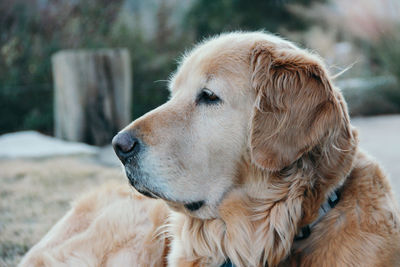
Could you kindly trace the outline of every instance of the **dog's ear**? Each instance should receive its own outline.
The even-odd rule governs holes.
[[[255,164],[262,168],[272,170],[279,170],[289,165],[298,159],[306,152],[323,140],[334,128],[341,116],[339,106],[336,99],[327,73],[319,58],[306,52],[293,48],[278,48],[260,43],[253,50],[251,56],[252,86],[256,91],[256,101],[253,114],[250,140],[252,159]]]

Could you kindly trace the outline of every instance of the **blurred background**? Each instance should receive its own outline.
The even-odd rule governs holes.
[[[192,0],[4,0],[0,2],[0,115],[0,219],[0,266],[14,266],[21,257],[69,207],[69,201],[96,183],[123,176],[119,170],[109,147],[100,148],[79,143],[63,143],[58,139],[48,139],[54,136],[71,141],[82,141],[88,144],[100,146],[108,144],[112,135],[125,124],[166,101],[168,97],[167,79],[177,66],[177,59],[195,43],[215,34],[237,30],[265,30],[282,36],[322,55],[332,75],[340,74],[334,81],[341,89],[348,103],[353,122],[360,130],[361,144],[382,162],[392,176],[400,175],[398,164],[400,147],[400,114],[400,1],[393,0]],[[68,88],[68,83],[81,84],[86,75],[97,81],[85,88],[97,103],[84,102],[96,110],[88,111],[86,121],[102,121],[108,136],[71,138],[58,127],[70,129],[65,114],[73,113],[74,105],[75,98],[62,93],[69,90],[80,92],[80,87]],[[59,152],[17,154],[17,150],[37,152],[45,146],[52,148],[61,147]],[[109,92],[110,83],[125,96],[108,101],[116,92]],[[85,73],[87,69],[103,66],[104,70],[95,75]],[[83,52],[90,55],[74,61],[69,57]],[[26,135],[6,134],[34,129]],[[124,116],[125,120],[116,125],[107,125]],[[125,110],[106,113],[121,106],[126,106]],[[60,64],[54,55],[65,57]],[[93,56],[89,52],[100,53],[100,59]],[[95,64],[85,67],[93,59]],[[396,179],[396,188],[400,186]]]
[[[165,81],[177,65],[176,59],[194,43],[208,36],[226,31],[239,30],[265,30],[279,34],[301,45],[317,52],[325,59],[333,75],[351,66],[337,81],[346,96],[353,116],[395,113],[400,112],[400,3],[396,0],[292,0],[258,0],[249,2],[244,0],[112,0],[9,0],[0,2],[0,122],[0,133],[31,129],[52,135],[54,131],[53,83],[51,57],[55,52],[65,49],[127,48],[131,56],[133,101],[130,109],[133,119],[166,101],[168,94]]]

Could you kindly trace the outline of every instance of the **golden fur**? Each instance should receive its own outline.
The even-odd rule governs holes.
[[[357,134],[350,124],[347,108],[341,93],[334,85],[321,60],[316,56],[280,38],[264,33],[231,33],[206,41],[184,57],[170,84],[171,98],[167,103],[132,123],[124,131],[135,132],[148,146],[138,164],[146,176],[146,187],[161,194],[165,201],[133,197],[122,189],[102,189],[81,200],[24,259],[20,266],[50,266],[60,263],[86,262],[88,266],[113,265],[113,256],[122,253],[117,266],[220,266],[228,256],[236,266],[349,266],[400,266],[400,238],[398,209],[387,180],[380,167],[357,148]],[[309,237],[301,241],[293,241],[300,228],[314,221],[318,215],[318,210],[329,194],[341,187],[341,201],[315,225]],[[216,93],[224,102],[218,106],[209,107],[193,104],[200,89],[205,87]],[[206,205],[197,211],[186,210],[183,204],[204,199]]]
[[[105,184],[77,200],[70,211],[48,232],[46,236],[27,253],[21,262],[19,266],[161,266],[165,263],[163,257],[166,244],[165,236],[156,234],[158,226],[164,223],[167,215],[167,209],[162,201],[149,199],[133,192],[127,185],[121,185],[114,182]]]

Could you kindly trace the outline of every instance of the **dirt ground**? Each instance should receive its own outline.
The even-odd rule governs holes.
[[[84,192],[106,181],[117,180],[126,184],[126,179],[121,168],[115,167],[107,167],[97,164],[90,158],[61,157],[56,158],[29,160],[0,160],[0,266],[16,266],[22,257],[31,246],[38,242],[54,223],[64,215],[69,208],[71,201]]]

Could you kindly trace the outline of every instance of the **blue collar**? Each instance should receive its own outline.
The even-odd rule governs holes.
[[[342,188],[338,188],[338,189],[331,193],[328,198],[327,201],[322,204],[319,210],[318,218],[308,225],[305,226],[300,229],[299,233],[295,236],[294,241],[298,241],[303,240],[310,236],[312,228],[321,220],[323,216],[336,206],[340,199],[340,189]],[[219,267],[235,267],[235,265],[231,262],[229,258]]]
[[[221,265],[219,266],[222,267],[235,267],[232,262],[231,262],[229,258]]]
[[[305,239],[311,235],[311,231],[314,226],[332,209],[336,206],[340,199],[340,189],[342,188],[338,188],[330,194],[327,200],[323,203],[319,209],[318,218],[311,223],[301,228],[297,235],[295,236],[294,241],[299,241]]]

